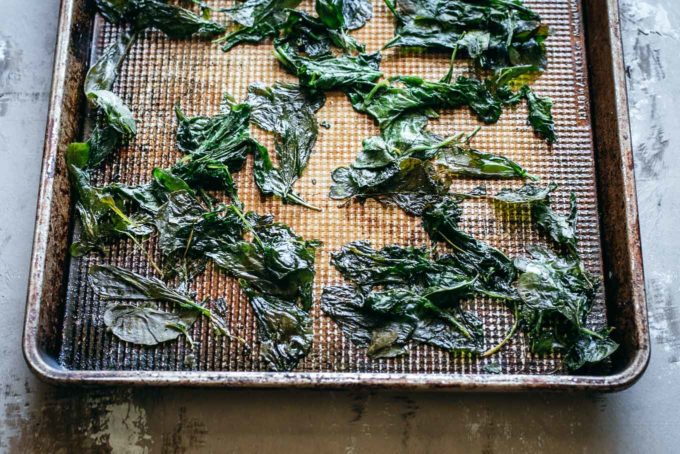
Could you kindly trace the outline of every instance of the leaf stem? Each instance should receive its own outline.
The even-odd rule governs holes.
[[[284,197],[284,200],[289,200],[297,204],[313,210],[319,212],[323,211],[321,208],[314,206],[310,204],[300,197],[295,194],[291,192]]]
[[[146,249],[142,247],[142,244],[132,235],[128,232],[123,232],[133,243],[145,256],[148,262],[157,273],[161,276],[165,275],[164,274],[160,267],[156,263],[152,257]]]
[[[517,306],[514,313],[515,321],[509,332],[508,332],[504,338],[500,343],[484,352],[481,356],[483,358],[491,356],[499,352],[502,348],[515,334],[519,325],[519,316]]]
[[[255,241],[260,247],[260,248],[264,249],[264,245],[263,243],[255,231],[252,225],[246,218],[240,209],[235,205],[233,204],[228,206],[242,221],[247,229],[252,233]]]
[[[449,84],[451,83],[456,57],[459,49],[459,45],[460,41],[466,35],[463,33],[458,40],[452,52],[448,71],[445,76],[441,80],[441,82]]]

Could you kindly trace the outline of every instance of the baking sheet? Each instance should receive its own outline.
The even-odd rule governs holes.
[[[320,128],[319,139],[305,174],[295,186],[304,199],[323,209],[321,213],[260,196],[251,176],[252,160],[235,176],[241,197],[247,209],[272,214],[306,238],[317,238],[324,243],[318,254],[314,309],[314,341],[311,353],[298,364],[297,372],[427,373],[432,374],[483,374],[488,363],[499,363],[503,374],[555,374],[561,369],[559,356],[531,356],[521,334],[514,337],[498,355],[483,359],[445,352],[431,346],[413,345],[408,355],[401,358],[373,360],[343,337],[336,325],[320,312],[319,297],[322,287],[343,282],[329,262],[330,253],[350,241],[364,239],[379,247],[389,244],[426,245],[428,240],[417,219],[373,201],[344,207],[328,198],[332,169],[353,163],[363,139],[380,132],[368,116],[355,112],[343,94],[331,92],[317,119],[330,123],[330,129]],[[129,185],[147,181],[154,166],[171,166],[181,155],[175,146],[176,123],[173,108],[178,101],[188,115],[215,115],[225,91],[242,101],[250,82],[297,81],[282,70],[273,55],[270,40],[258,45],[241,45],[224,54],[217,45],[202,41],[171,41],[157,31],[147,31],[132,49],[124,63],[114,90],[131,108],[138,122],[138,137],[112,161],[95,174],[97,183],[109,182],[115,176]],[[553,208],[566,213],[570,190],[578,194],[580,251],[589,271],[602,275],[601,255],[592,140],[580,6],[577,0],[526,1],[552,29],[547,41],[549,68],[532,86],[540,94],[552,97],[559,142],[550,148],[527,125],[525,106],[506,110],[497,125],[484,126],[473,142],[474,148],[510,157],[546,183],[552,181],[561,186],[552,198]],[[127,344],[107,333],[102,318],[107,303],[98,299],[86,283],[87,268],[96,263],[113,263],[143,274],[153,274],[142,254],[128,241],[112,245],[109,255],[71,260],[59,362],[68,370],[145,370],[266,371],[259,357],[255,321],[250,306],[234,280],[211,268],[195,282],[199,297],[227,299],[226,321],[235,333],[246,339],[246,345],[214,336],[205,320],[199,319],[192,331],[197,344],[192,352],[184,340],[149,349]],[[526,245],[545,242],[531,226],[528,209],[499,210],[486,200],[471,200],[464,203],[464,229],[513,256],[522,254]],[[384,52],[381,68],[386,75],[413,74],[437,81],[447,71],[449,56],[442,53],[422,53],[391,49]],[[513,323],[512,314],[499,302],[479,297],[465,304],[479,314],[484,324],[487,347],[499,343]],[[353,35],[367,45],[367,51],[377,50],[394,35],[393,19],[383,2],[374,3],[374,19]],[[440,119],[430,122],[431,129],[443,135],[472,131],[479,123],[467,109],[443,111]],[[120,30],[98,19],[95,29],[94,55],[115,39]],[[606,323],[603,293],[599,294],[590,320],[596,325]],[[458,179],[451,190],[464,192],[480,184],[480,180]],[[489,193],[506,186],[520,186],[522,181],[485,181]],[[252,127],[255,136],[268,146],[272,144],[270,135]],[[469,75],[474,72],[466,62],[459,62],[455,74]],[[313,2],[303,2],[302,9],[313,10]],[[156,253],[153,242],[147,243],[148,253]],[[227,2],[215,1],[214,6],[227,6]]]

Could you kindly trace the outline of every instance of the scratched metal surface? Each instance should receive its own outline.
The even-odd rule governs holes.
[[[680,4],[673,0],[622,0],[623,36],[628,78],[652,338],[654,351],[649,369],[637,385],[622,393],[594,396],[576,394],[482,395],[344,392],[269,392],[167,389],[84,389],[53,387],[39,382],[28,369],[19,349],[33,228],[59,6],[59,0],[35,1],[28,13],[24,0],[5,0],[0,8],[0,166],[0,353],[0,452],[126,452],[130,453],[241,452],[560,452],[675,453],[680,440],[677,428],[677,410],[680,403],[680,303],[677,285],[680,269],[677,257],[680,190],[680,156],[672,151],[680,147],[680,132],[675,114],[680,101],[680,52]]]
[[[484,364],[499,362],[505,374],[553,374],[561,369],[559,356],[531,356],[521,335],[515,338],[497,355],[486,360],[451,354],[430,346],[414,346],[406,357],[373,361],[348,341],[331,320],[321,314],[318,302],[322,287],[342,282],[329,262],[330,253],[352,240],[365,239],[380,247],[387,244],[425,245],[428,241],[418,219],[374,202],[343,207],[328,197],[333,169],[353,162],[363,139],[380,132],[369,117],[355,112],[343,94],[331,93],[317,118],[330,124],[330,129],[320,128],[319,139],[306,172],[296,186],[303,198],[324,210],[320,213],[260,196],[252,177],[250,161],[235,177],[245,208],[261,213],[271,213],[306,238],[317,238],[324,243],[317,257],[314,316],[314,341],[311,353],[297,367],[298,371],[311,372],[484,373]],[[124,64],[114,89],[130,106],[138,121],[137,138],[95,177],[102,184],[118,174],[121,181],[132,184],[148,181],[153,167],[171,165],[181,156],[175,147],[176,122],[172,107],[179,101],[188,115],[215,114],[225,91],[240,100],[245,98],[248,85],[254,82],[296,81],[283,71],[273,55],[271,41],[256,46],[242,45],[225,54],[215,45],[201,41],[172,41],[152,30],[136,42]],[[566,212],[570,190],[578,194],[580,248],[589,270],[601,276],[599,230],[579,0],[533,0],[528,1],[553,31],[547,43],[549,68],[533,85],[537,92],[553,97],[559,143],[551,149],[527,127],[525,106],[507,111],[496,125],[484,127],[472,144],[481,150],[501,154],[514,160],[545,182],[554,181],[561,186],[552,201],[559,211]],[[196,370],[261,371],[267,368],[259,359],[255,321],[250,306],[234,280],[211,268],[194,284],[200,298],[224,298],[228,301],[227,323],[248,345],[215,336],[205,321],[200,319],[193,328],[193,337],[199,341],[192,352],[183,339],[154,348],[140,348],[117,340],[103,326],[102,315],[108,303],[97,298],[87,284],[87,271],[93,263],[114,263],[148,275],[152,273],[144,255],[128,241],[113,245],[106,256],[72,260],[60,359],[62,365],[75,370]],[[464,228],[513,256],[522,255],[526,245],[545,242],[532,227],[527,209],[504,211],[481,199],[465,203]],[[386,75],[413,74],[437,81],[448,70],[448,54],[414,54],[392,49],[384,52],[381,67]],[[513,325],[513,317],[501,302],[480,298],[465,304],[483,318],[487,348],[499,342]],[[371,51],[379,50],[394,34],[394,22],[385,4],[375,1],[375,17],[355,35]],[[462,131],[472,131],[479,123],[466,108],[445,112],[438,121],[432,121],[432,129],[446,136]],[[116,39],[118,29],[102,22],[94,39],[98,50]],[[591,323],[604,325],[604,301],[601,294],[594,307]],[[451,189],[463,193],[480,184],[480,180],[458,179]],[[506,186],[521,186],[521,182],[487,181],[488,190],[493,193]],[[457,68],[457,74],[470,74],[473,70],[463,62]],[[271,147],[271,137],[254,129],[258,138]],[[301,7],[313,10],[313,2],[307,0]]]

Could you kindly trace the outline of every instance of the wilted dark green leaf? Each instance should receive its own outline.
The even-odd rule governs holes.
[[[462,210],[457,202],[451,198],[446,198],[439,202],[425,209],[423,216],[423,226],[432,241],[445,243],[453,250],[452,254],[446,257],[444,262],[464,275],[470,276],[476,279],[475,286],[476,290],[490,297],[503,299],[511,301],[517,298],[513,284],[517,275],[513,261],[497,249],[461,230],[459,226]]]
[[[338,199],[353,198],[361,202],[371,197],[384,203],[397,205],[412,215],[421,215],[425,204],[437,202],[446,192],[455,177],[468,176],[480,178],[524,178],[530,176],[523,168],[507,158],[480,152],[472,148],[460,135],[445,139],[426,130],[427,119],[424,115],[411,113],[400,117],[383,128],[381,137],[374,137],[364,140],[362,151],[351,166],[336,169],[332,175],[331,198]]]
[[[141,216],[129,216],[125,214],[124,200],[114,194],[105,187],[96,187],[91,184],[88,171],[83,168],[90,162],[89,153],[89,146],[85,144],[74,143],[69,146],[67,154],[67,161],[72,187],[75,191],[75,207],[80,223],[80,235],[77,242],[73,243],[71,247],[71,255],[80,256],[92,250],[100,250],[103,245],[126,235],[143,236],[150,234],[151,230],[148,218]]]
[[[116,42],[105,48],[95,64],[88,70],[84,85],[84,91],[86,95],[98,91],[110,91],[117,77],[120,67],[130,48],[138,38],[138,33],[127,33],[123,32]]]
[[[277,42],[282,43],[287,43],[300,54],[303,54],[312,59],[332,56],[332,45],[347,53],[364,53],[364,46],[358,42],[343,30],[336,30],[330,29],[317,18],[302,11],[292,10],[288,12],[288,19],[281,27],[281,37]]]
[[[519,313],[521,327],[528,338],[531,351],[537,354],[544,354],[556,351],[565,353],[565,365],[571,370],[577,370],[585,365],[602,361],[613,353],[618,345],[609,338],[606,329],[599,333],[586,328],[587,318],[592,309],[598,283],[585,269],[579,258],[575,256],[561,257],[542,247],[534,246],[528,249],[531,258],[520,258],[515,261],[516,266],[521,273],[518,280],[517,288],[521,301]]]
[[[207,38],[223,33],[225,29],[222,25],[197,15],[186,9],[174,5],[168,4],[163,0],[96,0],[97,6],[104,17],[109,21],[115,24],[122,22],[129,23],[137,30],[153,27],[161,31],[171,38],[178,39],[184,39],[196,36]]]
[[[118,304],[107,307],[103,319],[108,329],[117,337],[123,341],[139,345],[153,346],[165,342],[177,339],[181,335],[188,335],[188,331],[197,318],[198,313],[186,311],[182,314],[176,314],[157,309],[150,306],[137,306],[126,304]]]
[[[296,235],[289,227],[279,223],[273,223],[269,217],[261,217],[250,213],[242,218],[247,219],[254,238],[252,242],[242,241],[232,245],[221,245],[205,254],[221,269],[230,275],[238,278],[255,311],[262,343],[262,357],[273,370],[292,370],[301,358],[308,353],[312,342],[311,327],[312,287],[313,289],[315,253],[319,243],[315,241],[307,241]]]
[[[353,30],[363,27],[367,21],[371,19],[373,15],[373,11],[372,4],[367,0],[316,0],[315,7],[317,13],[320,19],[325,25],[331,29],[342,29]]]
[[[405,290],[390,290],[373,292],[365,296],[349,287],[325,287],[321,299],[322,310],[337,323],[343,332],[356,346],[368,348],[367,353],[370,358],[388,358],[402,355],[407,352],[407,345],[410,341],[432,345],[453,352],[457,351],[478,352],[481,346],[482,337],[481,322],[473,314],[461,310],[454,302],[448,307],[440,307],[430,300],[427,292],[418,294]]]
[[[313,208],[294,192],[293,186],[306,167],[317,140],[318,126],[315,112],[320,109],[325,101],[324,95],[310,94],[293,85],[277,84],[270,87],[257,84],[250,85],[247,103],[252,107],[252,121],[263,129],[275,134],[275,145],[279,166],[275,168],[265,147],[259,146],[255,155],[254,178],[261,192],[266,195],[274,195],[279,197],[285,202],[294,203]]]
[[[370,88],[371,84],[381,77],[383,73],[379,72],[380,53],[368,54],[360,54],[356,56],[346,55],[321,57],[313,59],[304,57],[297,54],[288,42],[276,42],[274,54],[285,69],[299,78],[301,86],[322,91],[360,89]]]
[[[251,107],[247,104],[236,104],[228,102],[219,114],[211,117],[203,116],[187,117],[177,105],[175,110],[178,119],[177,140],[177,146],[183,152],[190,155],[195,166],[199,160],[218,162],[228,167],[229,171],[234,172],[240,170],[248,154],[252,152],[254,147],[249,131],[249,124],[251,117]]]
[[[546,97],[541,97],[537,95],[530,89],[526,88],[524,91],[528,106],[529,113],[528,120],[534,130],[540,137],[545,139],[550,144],[556,143],[557,139],[555,132],[555,126],[552,114],[552,108],[553,104],[551,99]]]
[[[278,34],[279,29],[285,24],[288,19],[289,12],[288,8],[295,8],[301,0],[247,0],[244,2],[227,10],[231,17],[239,24],[236,29],[228,33],[223,37],[214,42],[223,43],[222,51],[226,51],[241,43],[258,43],[267,38],[275,38]]]
[[[458,49],[474,61],[479,68],[493,69],[521,65],[533,65],[543,69],[546,64],[545,40],[548,35],[548,28],[541,24],[540,16],[518,1],[492,0],[455,0],[443,2],[428,0],[389,0],[385,2],[395,15],[397,23],[394,38],[384,47],[413,47],[443,49]]]

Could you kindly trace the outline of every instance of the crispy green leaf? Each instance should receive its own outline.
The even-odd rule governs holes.
[[[352,166],[338,168],[332,173],[331,199],[353,198],[361,203],[369,197],[388,204],[397,205],[412,215],[420,215],[426,204],[436,202],[446,193],[454,178],[462,176],[470,176],[480,178],[526,178],[529,174],[516,163],[504,157],[483,153],[473,149],[458,136],[445,139],[426,130],[427,119],[423,114],[411,113],[399,117],[384,128],[380,137],[372,137],[363,142],[363,149]]]
[[[207,257],[207,253],[241,241],[244,231],[243,221],[231,210],[221,205],[210,211],[204,209],[191,194],[185,191],[178,191],[169,194],[167,202],[161,206],[154,218],[155,227],[158,233],[158,245],[162,252],[166,263],[166,275],[178,274],[186,281],[190,280],[197,274],[203,271]]]
[[[493,199],[499,202],[507,204],[526,204],[547,203],[549,196],[558,186],[554,184],[550,184],[544,188],[538,186],[533,184],[527,184],[516,190],[508,188],[504,188],[495,195]]]
[[[575,194],[571,193],[570,202],[571,207],[569,215],[565,217],[553,211],[547,203],[536,203],[532,205],[532,217],[538,228],[547,234],[558,244],[564,246],[575,255],[577,247],[576,225],[577,211],[576,199]]]
[[[387,246],[379,250],[372,249],[370,243],[363,241],[356,241],[345,245],[338,251],[331,253],[331,262],[342,274],[346,278],[363,290],[368,291],[377,286],[404,286],[414,284],[426,286],[429,273],[437,272],[437,267],[431,260],[430,254],[426,249],[420,248],[393,246]]]
[[[431,82],[415,76],[401,76],[392,79],[388,82],[382,82],[362,91],[356,90],[350,93],[350,100],[354,108],[361,112],[365,112],[374,118],[383,129],[400,116],[409,111],[426,111],[430,109],[454,108],[468,106],[477,116],[480,120],[486,123],[496,123],[501,115],[503,103],[485,84],[479,81],[461,76],[454,83],[438,82]],[[432,113],[427,116],[437,116]]]
[[[279,371],[291,370],[310,351],[312,339],[311,326],[312,289],[313,285],[315,253],[319,243],[315,241],[307,241],[295,234],[289,227],[279,223],[273,223],[270,217],[260,217],[251,213],[242,218],[247,220],[254,238],[253,242],[241,241],[232,245],[220,245],[205,254],[221,269],[230,275],[238,278],[255,312],[258,323],[262,357],[271,369]]]
[[[618,349],[619,345],[609,337],[609,331],[605,329],[597,333],[581,333],[574,344],[570,349],[564,360],[566,367],[572,371],[577,371],[586,367],[596,365],[606,360]]]
[[[532,90],[528,88],[524,90],[527,101],[529,113],[528,120],[534,130],[540,137],[545,139],[550,144],[554,144],[557,140],[554,121],[552,114],[552,108],[553,104],[551,99],[546,97],[541,97],[535,94]]]
[[[342,29],[338,30],[330,29],[318,19],[302,11],[293,10],[288,12],[288,19],[281,27],[282,37],[276,42],[287,43],[300,54],[304,54],[311,59],[332,56],[332,45],[347,53],[363,53],[365,49],[363,44],[359,43]]]
[[[177,105],[175,110],[178,119],[177,140],[177,145],[180,150],[192,157],[193,165],[201,166],[195,162],[202,160],[206,166],[214,162],[218,162],[228,167],[229,171],[235,172],[241,169],[248,154],[252,152],[254,146],[249,134],[249,124],[251,117],[251,107],[247,104],[238,104],[228,103],[219,114],[211,117],[203,116],[187,117]]]
[[[145,277],[123,268],[111,265],[96,265],[89,270],[89,282],[93,289],[101,296],[107,299],[118,299],[148,301],[159,301],[173,303],[183,308],[193,309],[198,306],[190,296],[169,287],[159,279],[152,277]]]
[[[136,128],[135,121],[129,109],[118,96],[111,92],[106,90],[99,90],[88,93],[88,98],[104,117],[104,124],[111,127],[121,134],[122,140],[128,140],[136,134]]]
[[[575,194],[571,193],[570,202],[571,208],[568,216],[560,215],[551,209],[549,196],[558,186],[554,184],[550,184],[544,188],[532,184],[528,184],[516,190],[505,188],[492,198],[496,201],[507,204],[529,204],[531,208],[532,219],[539,229],[548,235],[557,245],[565,246],[572,255],[577,255],[577,240],[576,229],[577,207]]]
[[[462,210],[457,202],[451,198],[445,198],[440,202],[427,208],[423,214],[423,226],[433,242],[443,242],[453,249],[454,253],[447,257],[444,261],[462,274],[476,278],[476,290],[490,297],[508,300],[513,300],[517,297],[513,285],[517,274],[512,261],[502,252],[462,231],[459,226]]]
[[[84,91],[86,95],[99,91],[110,91],[117,76],[121,65],[130,48],[134,43],[138,37],[138,33],[121,33],[119,39],[104,50],[98,60],[88,71],[84,85]]]
[[[315,7],[317,13],[321,21],[330,29],[344,29],[353,30],[363,27],[367,21],[373,17],[372,4],[367,0],[316,0]]]
[[[322,310],[337,323],[343,332],[357,346],[366,347],[368,356],[372,358],[388,358],[402,355],[407,352],[407,344],[412,341],[432,345],[450,351],[478,352],[481,346],[482,337],[481,322],[473,314],[463,311],[454,304],[442,308],[429,299],[426,291],[423,296],[407,290],[390,290],[373,292],[365,296],[348,287],[325,287],[321,299]]]
[[[544,354],[556,351],[565,353],[565,366],[571,370],[576,370],[588,364],[600,362],[608,357],[617,349],[618,345],[610,339],[606,329],[598,333],[586,327],[587,318],[592,309],[597,283],[585,269],[579,258],[575,256],[560,257],[543,247],[535,246],[527,249],[531,258],[520,258],[515,261],[516,266],[521,273],[516,286],[521,299],[520,312],[520,325],[528,338],[531,351],[537,354]]]
[[[197,318],[198,313],[186,311],[181,314],[176,314],[157,309],[149,306],[137,306],[126,304],[118,304],[107,307],[103,319],[108,329],[117,337],[123,341],[141,345],[152,346],[165,342],[177,339],[180,335],[188,335],[188,331]]]
[[[321,57],[314,59],[304,57],[297,54],[288,42],[275,41],[274,54],[285,69],[299,78],[301,85],[308,88],[322,91],[360,89],[370,88],[371,84],[381,77],[383,73],[379,71],[380,53],[368,54],[361,54],[357,56],[346,55]]]
[[[228,334],[224,324],[210,309],[196,302],[194,298],[182,291],[173,289],[160,280],[154,277],[145,277],[124,268],[112,265],[97,265],[89,269],[88,282],[95,292],[104,299],[151,301],[165,302],[173,304],[184,311],[188,311],[208,317],[214,328],[221,334]]]
[[[444,2],[428,0],[387,0],[386,3],[395,15],[397,23],[394,38],[384,47],[412,47],[442,49],[457,49],[463,52],[481,68],[492,69],[521,65],[533,65],[543,69],[546,64],[545,40],[548,35],[548,29],[542,24],[539,16],[519,1],[491,0],[455,0]]]
[[[267,38],[277,37],[279,29],[288,21],[289,10],[286,8],[295,8],[301,0],[247,0],[241,4],[227,11],[239,25],[235,29],[216,41],[223,44],[222,50],[226,52],[241,43],[257,43]]]
[[[308,354],[313,340],[313,334],[312,319],[309,312],[309,308],[302,307],[288,300],[260,292],[246,284],[243,287],[253,309],[258,325],[258,330],[260,341],[260,355],[273,371],[289,371],[295,368],[300,360]]]
[[[293,190],[293,185],[302,175],[316,143],[318,132],[318,125],[315,112],[320,109],[325,101],[323,95],[310,94],[300,90],[298,86],[278,84],[268,87],[258,84],[254,84],[249,87],[247,102],[252,107],[252,121],[263,129],[274,133],[276,140],[275,145],[279,166],[275,168],[265,147],[259,146],[255,155],[254,178],[261,192],[266,195],[274,195],[279,197],[285,202],[298,204],[312,208],[298,195]]]
[[[78,240],[71,247],[71,255],[79,256],[93,250],[101,250],[101,246],[125,235],[145,236],[151,233],[148,219],[143,216],[129,216],[125,214],[124,201],[105,187],[96,187],[91,184],[88,171],[82,168],[90,162],[89,153],[91,148],[85,143],[74,143],[69,146],[67,153],[67,163],[72,187],[75,191],[75,207],[80,223],[80,234]]]

